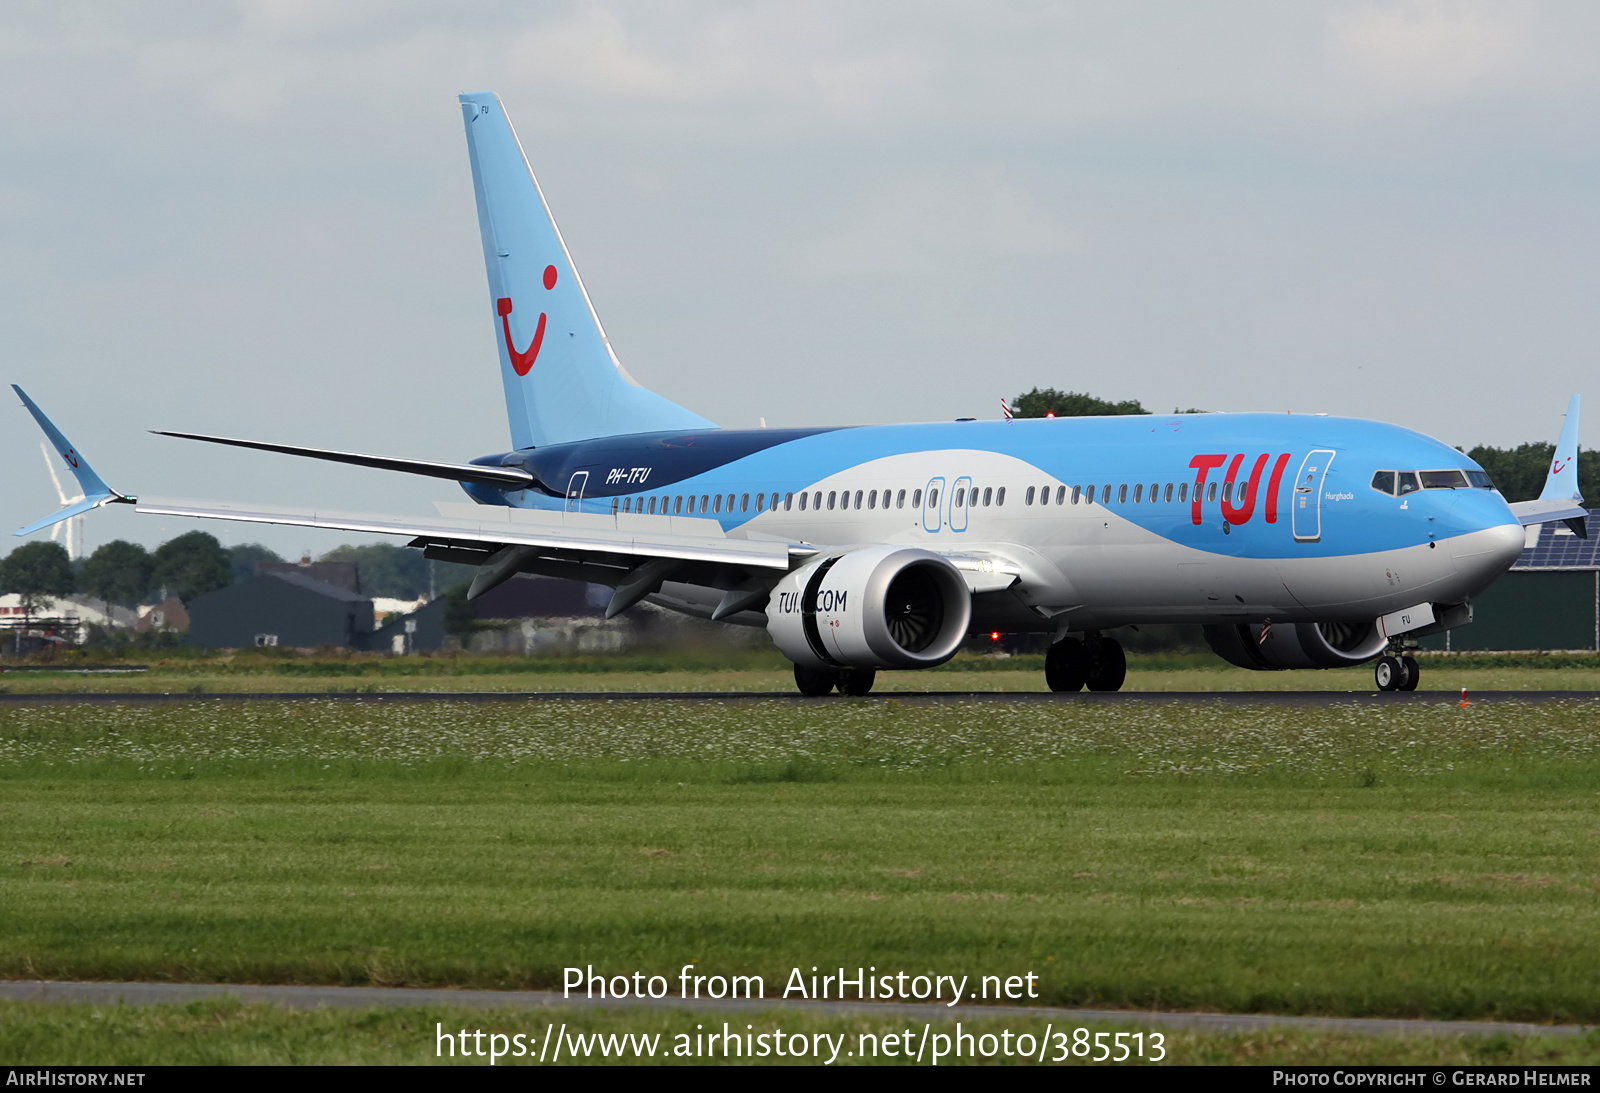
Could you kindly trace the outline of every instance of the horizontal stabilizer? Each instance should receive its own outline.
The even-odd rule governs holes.
[[[468,481],[514,489],[536,487],[540,484],[533,475],[523,469],[469,464],[457,464],[372,455],[189,433],[153,430],[156,435],[167,436],[312,458],[463,482]]]
[[[1586,518],[1590,515],[1586,509],[1570,500],[1558,498],[1509,503],[1511,510],[1523,527],[1564,521],[1581,538],[1587,538]]]

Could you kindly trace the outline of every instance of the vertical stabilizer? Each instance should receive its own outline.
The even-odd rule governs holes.
[[[1581,503],[1583,499],[1579,488],[1577,463],[1580,408],[1580,395],[1574,394],[1571,398],[1563,427],[1554,453],[1550,470],[1539,500],[1568,500]]]
[[[503,108],[493,92],[460,95],[490,290],[490,312],[494,325],[513,443],[523,448],[624,433],[715,427],[710,421],[638,385],[617,362]]]

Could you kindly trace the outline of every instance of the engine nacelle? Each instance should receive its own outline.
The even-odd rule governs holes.
[[[1207,642],[1216,654],[1236,666],[1254,670],[1270,670],[1349,667],[1367,661],[1383,652],[1388,642],[1374,620],[1356,623],[1278,624],[1269,628],[1264,642],[1261,624],[1209,625],[1203,628]]]
[[[963,576],[946,558],[914,547],[874,546],[815,561],[786,575],[772,591],[766,611],[769,632],[781,652],[795,663],[812,668],[913,669],[931,667],[949,660],[960,648],[971,619],[971,596]]]

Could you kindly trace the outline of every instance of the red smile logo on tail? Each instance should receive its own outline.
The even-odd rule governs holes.
[[[540,352],[547,324],[547,314],[542,312],[539,317],[533,338],[527,350],[521,352],[515,347],[509,327],[509,316],[513,309],[511,297],[497,299],[497,313],[501,317],[506,347],[514,370],[518,376],[526,376],[533,366]],[[553,289],[557,279],[557,269],[552,265],[546,267],[543,276],[543,284],[547,291]]]

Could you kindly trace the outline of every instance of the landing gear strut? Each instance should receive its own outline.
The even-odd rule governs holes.
[[[1126,678],[1126,657],[1121,645],[1114,639],[1103,637],[1098,631],[1088,631],[1083,640],[1067,637],[1052,645],[1046,656],[1045,672],[1047,685],[1055,692],[1076,692],[1086,687],[1091,691],[1110,692],[1119,690]]]
[[[1416,661],[1405,647],[1394,646],[1390,648],[1375,664],[1375,681],[1380,691],[1416,691],[1420,676],[1420,669]]]

